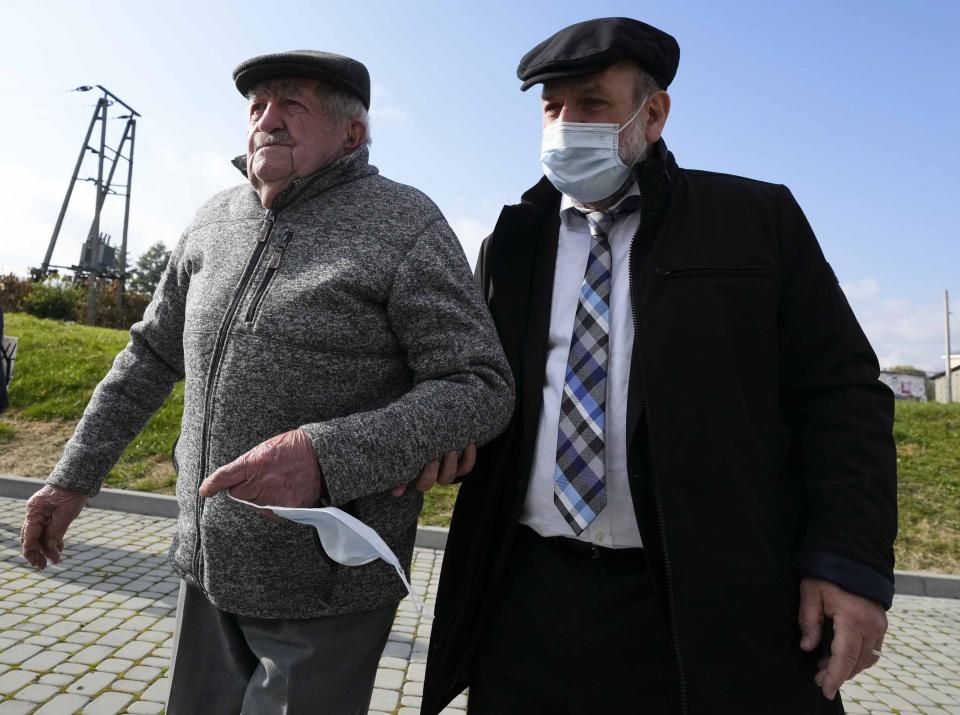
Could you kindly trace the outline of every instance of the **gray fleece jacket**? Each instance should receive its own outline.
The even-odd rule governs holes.
[[[389,490],[416,477],[425,463],[451,449],[491,440],[507,425],[513,408],[513,379],[493,325],[457,239],[435,205],[419,191],[380,176],[363,147],[318,173],[295,181],[266,211],[249,183],[223,191],[206,202],[181,237],[142,321],[131,327],[131,340],[97,388],[48,484],[93,495],[124,449],[168,396],[175,381],[186,379],[181,434],[174,451],[180,519],[169,557],[177,574],[204,591],[216,607],[239,614],[271,618],[302,618],[374,609],[398,601],[406,592],[394,570],[381,560],[359,567],[341,566],[326,556],[312,527],[267,517],[220,494],[208,500],[197,496],[198,483],[217,469],[269,437],[300,427],[311,437],[333,506],[341,507],[376,530],[409,570],[422,495],[411,487],[398,499]]]

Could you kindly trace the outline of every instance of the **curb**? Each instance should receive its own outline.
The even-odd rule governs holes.
[[[96,496],[89,499],[88,506],[94,508],[176,519],[178,515],[177,497],[118,489],[102,488]],[[0,497],[27,499],[43,485],[43,480],[9,475],[0,475]],[[415,547],[443,550],[446,544],[448,530],[442,527],[418,526]]]
[[[176,498],[172,496],[107,488],[103,488],[97,495],[89,500],[89,507],[175,519],[179,513]],[[960,599],[960,576],[955,576],[923,572],[895,571],[895,592],[900,595],[905,595]],[[42,480],[0,474],[0,497],[28,499],[42,484]],[[441,527],[417,526],[416,547],[443,550],[446,545],[448,529]]]

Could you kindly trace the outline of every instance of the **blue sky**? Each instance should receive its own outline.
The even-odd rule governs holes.
[[[92,94],[67,92],[80,84],[102,84],[139,111],[129,249],[134,258],[157,240],[171,247],[203,198],[242,179],[226,161],[245,147],[244,102],[231,83],[231,68],[251,55],[297,48],[323,49],[349,55],[366,63],[373,82],[371,159],[386,176],[419,187],[435,200],[459,235],[470,261],[505,202],[512,202],[539,177],[540,110],[536,90],[521,94],[514,68],[529,48],[564,25],[594,17],[627,14],[673,33],[682,51],[665,138],[681,166],[721,171],[786,184],[799,200],[884,366],[907,362],[930,370],[943,369],[943,289],[950,289],[960,316],[959,87],[960,4],[951,0],[882,2],[583,2],[289,2],[281,4],[209,2],[75,2],[5,3],[0,23],[0,105],[7,117],[7,140],[0,158],[0,209],[7,223],[0,237],[0,271],[23,273],[41,262],[95,100]],[[75,263],[92,214],[93,188],[81,183],[75,193],[53,262]],[[110,199],[102,228],[119,239],[122,201]],[[94,175],[95,163],[89,158],[80,176]],[[952,325],[960,353],[960,319]]]

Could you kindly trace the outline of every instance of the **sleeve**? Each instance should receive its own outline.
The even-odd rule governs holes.
[[[850,591],[889,606],[893,593],[893,543],[897,533],[896,453],[893,435],[894,398],[890,390],[880,382],[877,358],[860,327],[797,202],[785,187],[781,187],[779,212],[780,246],[783,271],[780,323],[782,400],[784,413],[795,440],[795,453],[803,482],[807,518],[800,553],[794,566],[802,574],[827,579]]]
[[[52,486],[93,495],[97,493],[103,480],[127,447],[169,395],[175,383],[184,378],[182,339],[186,298],[189,278],[183,257],[186,240],[184,235],[173,253],[141,321],[131,327],[129,344],[116,357],[110,370],[96,388],[72,437],[67,443],[62,457],[46,481]]]
[[[472,443],[483,444],[497,436],[508,424],[514,405],[514,382],[489,312],[471,274],[460,244],[446,222],[440,218],[427,226],[396,271],[386,307],[390,323],[404,350],[413,381],[413,389],[383,408],[302,426],[312,441],[323,473],[330,505],[340,505],[362,496],[381,492],[414,479],[428,461]]]

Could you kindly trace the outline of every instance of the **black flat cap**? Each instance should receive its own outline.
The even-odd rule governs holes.
[[[574,24],[559,31],[529,51],[521,60],[517,69],[517,77],[523,81],[521,88],[523,92],[535,84],[556,78],[578,76],[596,73],[623,59],[632,59],[651,75],[661,89],[666,89],[676,74],[680,52],[678,43],[672,36],[648,24],[628,18],[601,18]]]
[[[297,50],[288,52],[261,55],[247,60],[236,67],[233,72],[233,78],[238,90],[245,96],[252,87],[264,80],[280,77],[305,77],[317,79],[347,91],[359,97],[365,108],[369,110],[370,100],[370,81],[368,71],[362,63],[342,55],[312,50]]]

